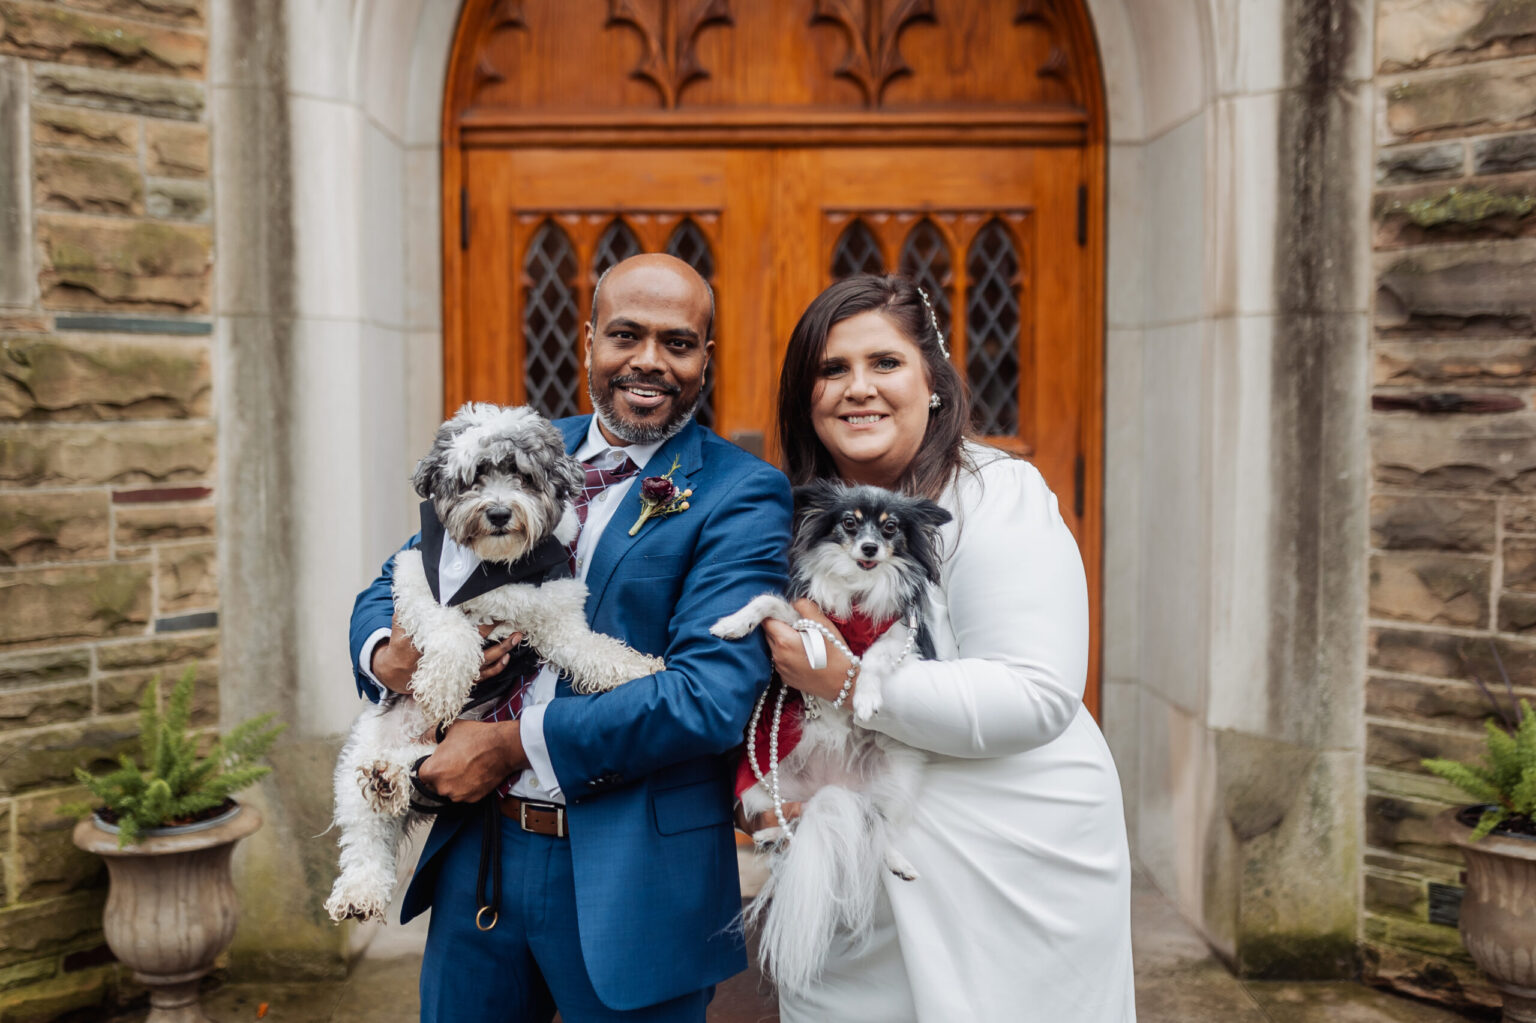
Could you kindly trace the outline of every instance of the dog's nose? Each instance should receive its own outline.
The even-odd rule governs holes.
[[[877,544],[873,542],[865,542],[862,546],[862,552],[865,558],[873,559],[878,553],[879,549]]]
[[[506,526],[511,520],[512,514],[510,509],[503,507],[496,507],[486,512],[486,518],[493,526],[498,528]]]

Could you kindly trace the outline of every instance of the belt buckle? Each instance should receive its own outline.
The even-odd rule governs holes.
[[[567,838],[565,807],[559,804],[549,803],[537,803],[532,804],[536,810],[554,811],[556,817],[556,830],[555,837]],[[537,834],[528,826],[527,815],[530,804],[529,800],[520,800],[519,805],[519,824],[523,831]]]

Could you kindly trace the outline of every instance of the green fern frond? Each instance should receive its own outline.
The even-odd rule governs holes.
[[[1503,802],[1503,794],[1486,769],[1456,761],[1438,758],[1421,760],[1422,767],[1456,786],[1480,802]]]
[[[234,727],[226,737],[213,743],[205,756],[197,753],[201,733],[190,730],[196,666],[188,668],[171,692],[162,710],[160,677],[156,676],[145,688],[139,710],[141,766],[131,755],[121,755],[117,767],[100,777],[78,768],[74,774],[87,791],[117,818],[119,847],[137,842],[145,830],[196,815],[221,805],[231,794],[258,781],[272,770],[260,763],[286,725],[271,726],[272,715],[264,714]],[[60,811],[81,817],[91,810],[87,804],[72,804]]]
[[[1517,782],[1521,774],[1520,749],[1516,739],[1493,721],[1489,720],[1485,724],[1487,760],[1490,767],[1501,788],[1507,789]]]
[[[1536,817],[1536,763],[1524,772],[1524,776],[1520,780],[1510,791],[1510,808],[1514,813],[1529,817]]]
[[[140,734],[139,743],[141,756],[146,764],[153,766],[157,764],[159,759],[159,743],[161,735],[159,709],[160,693],[159,676],[155,676],[146,687],[141,698],[139,716]]]
[[[1468,841],[1477,841],[1484,837],[1502,823],[1510,814],[1501,806],[1486,810],[1470,836]]]
[[[1536,818],[1536,718],[1527,699],[1518,701],[1517,715],[1489,719],[1484,722],[1485,742],[1484,764],[1475,764],[1437,758],[1420,761],[1425,769],[1455,785],[1478,802],[1492,805],[1481,818],[1470,836],[1473,841],[1480,839],[1512,817]]]
[[[177,737],[185,737],[191,720],[193,688],[197,669],[193,666],[186,669],[174,687],[169,698],[164,723],[165,732]]]
[[[1524,764],[1536,764],[1536,715],[1532,714],[1529,700],[1522,699],[1519,703],[1518,725],[1515,730],[1514,736],[1518,754]]]

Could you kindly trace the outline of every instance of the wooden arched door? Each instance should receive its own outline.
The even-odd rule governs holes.
[[[1102,529],[1102,219],[1104,176],[1102,89],[1091,25],[1080,0],[466,0],[454,43],[445,102],[443,159],[445,404],[450,410],[467,399],[531,403],[553,416],[589,410],[579,341],[596,277],[609,265],[637,251],[669,251],[691,261],[717,289],[716,353],[700,418],[726,437],[772,458],[774,392],[784,345],[804,305],[834,279],[861,270],[899,270],[917,277],[935,298],[956,361],[977,399],[977,428],[993,442],[1028,455],[1050,482],[1084,551],[1096,634],[1086,702],[1097,713]]]

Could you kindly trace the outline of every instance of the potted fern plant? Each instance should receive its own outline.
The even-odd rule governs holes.
[[[1484,763],[1476,764],[1444,759],[1424,759],[1423,767],[1475,798],[1478,803],[1446,811],[1437,822],[1438,833],[1461,849],[1466,863],[1466,890],[1459,917],[1462,939],[1473,959],[1501,991],[1505,1023],[1536,1023],[1536,719],[1527,700],[1514,701],[1513,690],[1496,649],[1493,653],[1512,706],[1507,711],[1480,680],[1473,677],[1498,714],[1485,722],[1486,740]]]
[[[76,846],[105,858],[111,882],[102,924],[109,948],[150,990],[151,1010],[146,1023],[195,1023],[206,1020],[198,1006],[199,982],[234,937],[238,905],[229,869],[235,843],[261,826],[260,812],[234,802],[232,794],[265,776],[271,769],[260,762],[284,726],[271,726],[269,714],[242,723],[199,755],[199,734],[190,728],[194,669],[189,669],[162,704],[158,677],[147,687],[140,710],[139,758],[124,754],[117,769],[99,777],[77,768],[76,775],[101,805],[78,804],[65,809],[82,817],[72,834]]]

